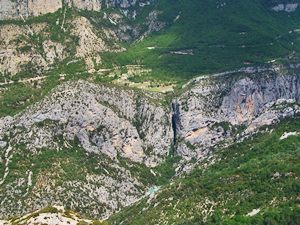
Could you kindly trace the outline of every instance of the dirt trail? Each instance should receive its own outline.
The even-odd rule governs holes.
[[[3,86],[11,84],[20,83],[29,83],[35,81],[43,80],[44,79],[48,77],[46,76],[37,76],[39,77],[27,78],[21,79],[17,81],[7,80],[4,82],[0,82],[0,86]]]

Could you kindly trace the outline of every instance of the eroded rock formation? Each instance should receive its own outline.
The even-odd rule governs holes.
[[[55,204],[66,205],[86,211],[81,211],[97,217],[106,217],[117,210],[138,200],[149,187],[140,181],[142,177],[129,168],[134,164],[151,168],[163,163],[171,151],[188,161],[193,158],[200,160],[206,156],[214,146],[221,144],[230,144],[252,134],[260,127],[274,123],[285,117],[291,117],[300,113],[300,84],[299,65],[290,65],[289,68],[278,67],[270,68],[253,68],[195,79],[187,85],[188,90],[175,99],[170,106],[163,104],[162,95],[144,92],[140,93],[130,89],[94,84],[85,81],[67,82],[54,89],[49,96],[14,117],[5,117],[0,119],[0,151],[3,162],[4,175],[1,179],[0,204],[0,215],[4,216],[22,213]],[[81,171],[79,178],[75,177],[62,183],[60,181],[64,175],[63,164],[69,162],[56,163],[47,171],[24,170],[12,176],[16,161],[20,154],[30,159],[50,151],[62,152],[74,151],[74,147],[73,142],[87,154],[97,158],[99,164],[94,165],[92,172]],[[16,202],[22,195],[25,201],[21,203]],[[100,205],[104,207],[95,208],[90,205]],[[96,172],[100,168],[100,173]]]
[[[265,125],[269,125],[277,121],[282,118],[292,116],[298,113],[300,109],[298,104],[300,96],[300,74],[292,70],[300,65],[293,65],[291,70],[287,72],[282,68],[248,69],[213,77],[200,78],[194,80],[194,86],[177,100],[179,107],[177,132],[179,140],[177,153],[189,159],[193,157],[200,158],[213,146],[236,137],[235,132],[241,133],[238,135],[246,135]]]

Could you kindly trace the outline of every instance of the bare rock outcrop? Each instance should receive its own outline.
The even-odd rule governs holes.
[[[84,1],[80,0],[67,0],[66,3],[67,4],[81,10],[98,11],[100,11],[102,7],[102,1],[100,0],[88,0]]]
[[[277,5],[273,7],[272,6],[272,10],[276,12],[280,12],[283,11],[289,13],[296,11],[299,5],[298,3],[288,3],[286,4],[282,3]]]
[[[0,136],[3,137],[8,134],[13,126],[24,127],[24,132],[16,132],[10,133],[10,140],[15,142],[22,143],[29,149],[36,151],[43,148],[50,148],[55,149],[59,148],[59,143],[54,141],[56,137],[61,135],[67,142],[77,138],[80,144],[87,152],[100,153],[104,154],[112,159],[116,159],[118,155],[135,162],[145,163],[149,166],[155,166],[167,156],[169,151],[169,147],[173,137],[168,109],[156,104],[132,91],[128,91],[116,88],[109,88],[104,86],[91,84],[83,81],[72,83],[67,83],[59,87],[48,97],[41,102],[33,106],[21,115],[17,116],[11,120],[6,118],[0,119]],[[52,125],[47,126],[48,122]]]
[[[28,73],[27,78],[31,78],[40,75],[68,57],[77,60],[84,60],[88,70],[95,68],[95,62],[100,65],[101,59],[98,53],[110,51],[122,51],[123,49],[110,40],[117,40],[116,34],[112,30],[105,28],[98,30],[94,28],[89,20],[84,17],[75,17],[70,20],[64,21],[58,20],[57,24],[54,28],[58,30],[56,35],[65,36],[64,40],[49,35],[49,23],[35,23],[28,25],[18,25],[14,24],[0,25],[0,76],[1,80],[7,79],[11,80],[17,74],[23,72]],[[69,29],[65,31],[59,23],[63,24]]]
[[[0,11],[0,20],[17,19],[21,19],[26,18],[32,16],[38,16],[43,15],[49,13],[53,13],[62,8],[64,4],[69,7],[73,7],[80,10],[99,11],[101,10],[103,6],[108,7],[118,8],[124,10],[124,14],[129,14],[127,10],[131,7],[137,6],[142,7],[149,5],[151,1],[137,0],[104,0],[106,1],[98,0],[84,0],[86,1],[78,0],[68,0],[64,1],[60,0],[16,0],[18,1],[10,0],[1,0],[0,3],[1,4]]]
[[[0,20],[13,19],[21,19],[26,18],[29,16],[37,16],[55,12],[59,9],[62,8],[62,0],[20,0],[16,1],[8,0],[1,0],[0,3],[1,4],[0,11]]]
[[[27,3],[28,16],[36,16],[43,15],[49,13],[53,13],[57,11],[58,9],[62,8],[62,1],[60,0],[28,0]]]
[[[117,87],[90,83],[86,81],[71,81],[63,83],[52,91],[49,96],[15,116],[0,118],[0,156],[3,174],[0,178],[0,216],[21,214],[53,204],[67,205],[89,215],[103,218],[120,209],[133,203],[142,197],[149,187],[140,179],[144,170],[150,171],[163,162],[172,150],[188,162],[193,158],[201,160],[216,146],[240,141],[263,126],[272,124],[284,118],[300,114],[300,84],[299,65],[291,65],[287,67],[255,68],[247,68],[236,71],[194,79],[186,86],[187,90],[172,102],[172,107],[164,106],[161,95]],[[44,153],[43,163],[48,161],[49,156],[64,154],[59,160],[54,160],[49,168],[42,170],[36,166]],[[92,166],[81,163],[75,168],[72,159],[77,160],[86,155],[91,157]],[[183,170],[189,167],[183,161]],[[130,169],[135,165],[139,165],[138,169]],[[82,153],[78,157],[78,147]],[[70,169],[69,177],[65,178]],[[16,200],[23,198],[22,202]]]
[[[32,73],[32,77],[50,68],[57,60],[61,61],[67,56],[65,47],[62,43],[56,42],[48,39],[43,40],[38,37],[43,33],[47,26],[47,23],[38,23],[31,26],[32,27],[11,24],[5,25],[0,25],[0,74],[6,75],[6,78],[13,76],[20,72],[25,70]]]
[[[287,72],[282,67],[259,70],[248,70],[230,73],[226,75],[196,79],[193,87],[185,93],[175,102],[177,109],[177,117],[176,124],[178,143],[177,153],[189,159],[194,158],[200,158],[206,155],[210,148],[225,141],[229,142],[243,136],[248,135],[264,125],[269,125],[283,118],[293,116],[300,112],[299,102],[300,100],[300,76],[298,72],[291,69]]]
[[[0,16],[0,20],[18,20],[25,21],[30,17],[38,16],[59,11],[56,15],[57,17],[56,24],[61,26],[60,28],[56,27],[52,27],[50,32],[61,29],[61,31],[66,33],[70,32],[65,29],[66,17],[66,12],[70,7],[75,8],[78,10],[100,11],[104,8],[114,8],[117,10],[105,10],[102,18],[91,16],[91,21],[99,21],[101,29],[97,29],[106,36],[114,36],[112,40],[132,41],[142,39],[150,34],[161,30],[167,25],[166,21],[161,21],[159,17],[164,12],[158,11],[152,1],[136,0],[89,0],[85,1],[77,0],[65,0],[67,1],[57,0],[53,1],[47,0],[21,0],[17,1],[9,0],[1,0]],[[83,29],[82,24],[83,22],[89,30],[92,26],[89,22],[75,19],[73,22],[76,30]],[[91,57],[87,57],[86,62],[89,69],[93,67]],[[112,26],[103,26],[103,21],[108,24],[111,22]],[[91,35],[86,35],[86,39],[90,39]],[[97,57],[96,61],[101,62],[100,57]],[[137,23],[135,22],[138,18],[141,22]],[[100,47],[105,45],[100,43]],[[91,50],[95,49],[95,45]]]
[[[0,216],[4,217],[23,213],[56,204],[84,210],[79,212],[103,218],[120,209],[138,200],[144,194],[148,187],[140,181],[138,176],[131,171],[129,166],[124,165],[136,164],[145,167],[153,167],[163,162],[168,155],[173,138],[170,118],[170,110],[160,104],[156,97],[147,97],[142,93],[115,87],[92,84],[84,81],[67,82],[56,88],[50,95],[40,102],[28,108],[25,112],[13,117],[5,117],[0,119],[0,159],[5,161],[5,174],[0,176]],[[82,149],[84,155],[94,155],[97,159],[90,173],[83,168],[91,165],[79,164],[83,171],[79,174],[81,178],[72,177],[63,182],[59,182],[65,175],[65,166],[71,158],[67,157],[62,158],[63,164],[56,162],[44,171],[36,170],[34,166],[28,170],[18,170],[18,176],[8,181],[13,172],[12,165],[14,164],[16,155],[24,154],[31,160],[44,154],[49,154],[53,151],[58,153],[69,151],[69,155],[76,154],[73,143]],[[20,198],[25,198],[22,203],[16,200]],[[74,171],[72,176],[77,173]]]
[[[106,40],[116,40],[117,38],[115,34],[110,29],[105,29],[101,30],[101,37],[96,32],[89,20],[84,17],[79,17],[72,21],[72,26],[75,27],[71,30],[71,34],[78,37],[78,44],[76,47],[76,57],[84,59],[88,69],[94,69],[94,60],[95,58],[99,64],[101,59],[98,53],[111,51],[112,52],[119,52],[124,50],[115,43],[108,45]]]

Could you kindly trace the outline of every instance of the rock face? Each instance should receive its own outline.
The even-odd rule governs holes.
[[[76,57],[84,59],[88,69],[94,69],[94,59],[98,64],[101,60],[99,53],[109,51],[114,52],[118,52],[124,50],[116,44],[110,44],[110,47],[105,40],[116,40],[117,38],[115,34],[111,30],[103,28],[100,35],[96,33],[94,28],[88,19],[84,17],[79,17],[72,21],[72,26],[75,27],[71,30],[71,34],[78,37],[78,44],[76,47]]]
[[[161,95],[90,83],[85,81],[67,82],[54,89],[51,94],[40,102],[30,107],[24,112],[12,117],[0,118],[0,154],[1,158],[0,197],[0,217],[24,213],[54,204],[65,205],[92,216],[104,218],[114,212],[137,201],[151,184],[145,184],[142,178],[145,170],[150,171],[166,159],[171,149],[177,154],[187,160],[194,158],[200,160],[214,147],[222,143],[229,144],[255,132],[260,127],[271,124],[283,118],[293,116],[300,113],[300,84],[299,65],[292,65],[288,68],[249,68],[217,75],[197,78],[187,84],[188,90],[175,99],[169,107],[162,104]],[[20,202],[21,197],[24,201]]]
[[[65,40],[53,39],[49,34],[49,23],[34,23],[29,26],[12,24],[0,25],[0,77],[1,81],[5,78],[8,80],[17,74],[25,71],[30,73],[25,78],[31,78],[42,74],[51,68],[55,64],[62,61],[68,57],[71,59],[80,59],[84,60],[88,70],[95,68],[94,62],[100,63],[101,59],[98,53],[109,51],[123,51],[120,47],[112,41],[109,45],[107,40],[117,40],[117,38],[113,31],[105,28],[98,31],[93,27],[89,20],[84,17],[76,17],[71,20],[62,22],[54,27],[59,30],[59,35],[65,35]],[[69,27],[68,31],[62,26]]]
[[[67,4],[81,10],[98,11],[100,11],[102,6],[101,0],[88,0],[84,1],[80,0],[67,0],[66,3]]]
[[[300,76],[298,71],[294,76],[295,71],[290,71],[283,75],[281,68],[275,69],[243,70],[225,75],[203,78],[194,80],[195,86],[178,98],[176,102],[176,123],[178,143],[177,153],[189,159],[193,157],[200,158],[208,152],[210,147],[214,146],[222,142],[236,137],[237,132],[243,135],[246,135],[265,125],[269,125],[278,120],[285,117],[292,116],[299,113],[300,109],[298,104],[300,99]]]
[[[149,5],[155,0],[105,0],[105,6],[109,8],[110,7],[112,7],[124,9],[130,9],[128,8],[138,6],[140,7],[144,7]]]
[[[1,6],[0,11],[0,19],[3,20],[7,19],[16,18],[18,16],[17,13],[17,5],[16,3],[9,0],[1,0],[0,2]]]
[[[28,10],[27,8],[29,16],[36,16],[43,15],[47,13],[51,13],[55,12],[62,7],[62,1],[60,0],[28,0],[27,4]]]
[[[5,0],[1,0],[0,2],[1,6],[0,11],[0,20],[11,19],[20,19],[23,17],[25,18],[29,16],[37,16],[42,15],[48,13],[52,13],[56,11],[61,8],[62,8],[62,1],[60,0],[25,0],[17,1]]]
[[[77,0],[65,0],[67,1],[57,0],[53,1],[47,0],[21,0],[17,1],[7,0],[1,0],[0,16],[0,20],[12,20],[14,19],[27,21],[25,20],[29,17],[42,15],[60,10],[61,11],[56,16],[56,25],[60,25],[60,28],[58,27],[53,28],[53,24],[49,25],[51,32],[61,30],[66,33],[68,33],[67,26],[65,23],[67,23],[66,12],[68,7],[73,7],[79,10],[99,11],[103,8],[106,8],[103,18],[101,17],[94,17],[91,15],[93,21],[97,21],[101,24],[101,29],[97,28],[99,33],[104,33],[103,37],[110,36],[107,40],[116,39],[126,41],[131,41],[144,38],[153,32],[159,31],[166,26],[166,21],[159,21],[159,16],[162,12],[155,9],[153,1],[133,0],[89,0],[85,1]],[[92,66],[92,61],[89,56],[86,61],[90,69]],[[79,21],[75,20],[73,24],[75,29],[84,28],[76,25]],[[105,21],[113,26],[103,27],[103,21]],[[90,24],[85,24],[89,30],[92,25]],[[137,23],[134,22],[138,17],[141,22]],[[116,10],[107,10],[107,8],[116,8]],[[2,28],[0,27],[1,34],[2,33]],[[96,49],[94,45],[92,49]],[[63,11],[63,6],[66,6]],[[90,22],[80,21],[86,23]],[[148,7],[146,11],[145,7]],[[88,35],[86,38],[89,39]],[[27,27],[30,28],[31,25]]]
[[[5,75],[12,76],[22,71],[22,69],[30,67],[29,71],[33,73],[32,75],[36,75],[40,73],[45,70],[49,69],[57,60],[63,60],[66,56],[65,46],[61,43],[47,39],[43,40],[38,40],[39,44],[36,44],[37,40],[35,39],[33,34],[37,35],[41,35],[47,27],[48,24],[42,23],[32,25],[30,28],[26,26],[13,25],[4,25],[0,26],[0,74]]]
[[[1,0],[0,2],[1,6],[0,11],[0,20],[15,19],[20,19],[23,17],[25,18],[29,16],[37,16],[55,12],[63,7],[63,0],[20,0],[16,1],[12,0]],[[66,0],[65,4],[70,7],[74,7],[80,10],[100,11],[104,3],[106,7],[114,7],[119,8],[123,10],[126,10],[131,7],[138,5],[139,7],[143,7],[149,5],[150,5],[150,1],[126,0],[104,0],[106,1],[98,0],[84,0],[86,1],[78,0]],[[123,11],[127,14],[128,12]]]
[[[124,166],[124,162],[152,167],[158,165],[168,156],[173,136],[170,118],[170,110],[155,102],[155,99],[134,92],[134,91],[91,84],[83,81],[77,82],[68,82],[55,89],[51,95],[39,103],[31,107],[23,113],[14,117],[1,118],[0,122],[1,158],[5,164],[3,168],[5,172],[0,179],[0,217],[32,211],[52,204],[68,205],[73,208],[86,209],[81,213],[87,213],[96,217],[105,217],[117,210],[132,203],[142,196],[147,188],[131,171],[129,166]],[[26,154],[20,158],[31,156],[29,160],[47,154],[51,154],[51,151],[64,152],[69,148],[69,154],[74,157],[66,156],[61,159],[66,160],[63,164],[55,163],[45,171],[36,170],[33,166],[28,170],[17,170],[18,175],[10,181],[6,180],[16,172],[11,168],[19,154]],[[74,141],[84,151],[83,155],[95,155],[91,159],[93,166],[82,163],[78,164],[79,168],[91,167],[91,171],[87,172],[88,168],[83,170],[78,176],[79,178],[70,177],[62,183],[59,182],[65,175],[59,171],[67,171],[63,168],[79,153],[73,151]],[[22,196],[26,199],[22,204],[15,200]],[[75,171],[70,171],[72,176],[78,173]],[[44,163],[52,157],[47,156]],[[78,165],[73,162],[70,166]],[[88,207],[96,204],[97,207]],[[34,164],[39,162],[30,162]]]
[[[53,94],[21,115],[14,118],[3,118],[0,123],[0,136],[4,137],[11,129],[15,125],[22,127],[29,132],[24,132],[12,134],[10,140],[22,143],[29,149],[33,151],[43,148],[50,148],[55,149],[59,148],[59,144],[53,141],[57,135],[62,135],[67,142],[77,138],[80,144],[87,152],[102,153],[106,155],[112,159],[116,159],[118,155],[135,162],[144,163],[149,166],[154,166],[165,158],[168,154],[170,144],[173,138],[169,113],[165,108],[154,104],[131,91],[120,90],[103,86],[95,85],[81,81],[75,83],[67,83],[57,88]],[[54,123],[50,129],[46,126],[41,126],[41,123]],[[148,155],[146,153],[150,148],[151,150]]]
[[[8,0],[1,0],[0,2],[1,6],[0,11],[0,20],[15,19],[24,19],[30,16],[37,16],[55,12],[63,7],[63,0],[20,0],[16,1]],[[93,1],[85,1],[85,4],[81,1],[71,1],[71,0],[66,2],[68,5],[77,7],[80,9],[100,9],[98,5]]]

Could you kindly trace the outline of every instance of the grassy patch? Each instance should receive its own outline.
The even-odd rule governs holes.
[[[60,79],[60,75],[64,75],[65,78],[64,81],[69,80],[87,79],[90,75],[86,71],[84,61],[80,60],[73,63],[67,63],[67,61],[60,62],[54,69],[48,72],[43,76],[47,77],[44,79],[40,85],[36,82],[29,82],[25,83],[17,82],[13,84],[7,85],[7,89],[5,90],[3,94],[0,98],[0,117],[3,117],[9,115],[11,116],[23,110],[30,105],[40,100],[44,97],[55,87],[62,82]]]
[[[151,36],[140,42],[136,42],[127,46],[128,50],[120,54],[110,53],[103,54],[103,60],[108,67],[112,65],[140,64],[153,69],[154,71],[150,76],[161,79],[171,79],[186,80],[197,75],[227,70],[247,65],[256,65],[261,64],[273,59],[283,58],[295,51],[299,50],[299,35],[289,31],[299,28],[299,11],[289,15],[285,14],[272,12],[262,1],[241,1],[235,0],[228,2],[225,6],[221,6],[221,2],[215,1],[208,1],[190,0],[186,1],[178,0],[173,0],[172,3],[162,0],[155,6],[163,12],[160,19],[168,22],[167,28],[160,32],[152,34]],[[193,55],[176,54],[172,53],[186,50],[192,51]],[[173,21],[177,15],[180,18],[174,23]]]

